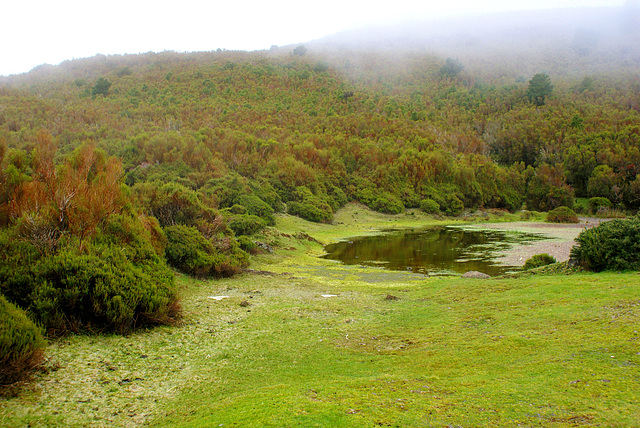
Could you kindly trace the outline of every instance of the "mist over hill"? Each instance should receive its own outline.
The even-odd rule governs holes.
[[[543,69],[548,72],[563,74],[583,74],[640,66],[640,8],[631,4],[624,7],[582,8],[508,12],[433,20],[411,21],[391,26],[368,27],[340,33],[309,42],[306,46],[329,55],[336,51],[358,51],[395,52],[420,51],[448,57],[458,58],[475,71],[496,67],[496,62],[513,72],[519,72],[525,75]]]
[[[462,15],[457,17],[407,21],[393,25],[370,26],[346,31],[303,43],[311,55],[317,55],[344,71],[360,67],[361,54],[383,55],[390,61],[400,61],[408,55],[426,55],[455,58],[463,62],[467,70],[491,80],[500,77],[526,77],[540,71],[561,75],[579,77],[595,73],[633,71],[640,66],[640,8],[636,2],[628,2],[624,7],[574,8],[493,13],[481,15]],[[95,57],[65,61],[58,66],[43,64],[26,73],[31,77],[70,73],[76,76],[83,74],[83,69],[94,69],[98,63],[131,65],[155,55],[159,60],[173,51],[155,53],[115,55],[96,55]],[[275,58],[290,55],[296,44],[247,53],[234,51],[239,57],[248,54]],[[0,76],[0,83],[9,84],[26,80],[23,75]],[[193,57],[214,52],[180,53],[181,61],[192,61]],[[215,52],[234,52],[219,49]]]

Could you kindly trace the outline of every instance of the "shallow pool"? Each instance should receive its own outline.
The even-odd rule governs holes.
[[[520,267],[502,265],[497,262],[499,252],[517,244],[525,244],[547,238],[540,235],[490,230],[485,230],[451,226],[420,229],[396,230],[387,231],[379,235],[359,237],[326,246],[324,258],[340,261],[345,264],[353,265],[376,266],[391,270],[403,270],[430,275],[458,275],[470,271],[478,271],[494,276],[520,270]]]

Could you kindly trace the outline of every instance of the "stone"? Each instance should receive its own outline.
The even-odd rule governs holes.
[[[461,278],[475,278],[484,279],[491,278],[491,276],[481,272],[475,271],[470,271],[461,276],[463,277]]]

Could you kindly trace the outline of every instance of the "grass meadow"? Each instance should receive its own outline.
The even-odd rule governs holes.
[[[125,337],[113,335],[72,336],[50,342],[45,370],[18,397],[0,400],[0,426],[317,427],[512,427],[640,426],[640,273],[570,273],[560,270],[485,280],[450,277],[429,278],[409,273],[342,265],[316,257],[322,252],[321,243],[394,225],[400,227],[431,221],[419,215],[382,216],[352,206],[338,216],[332,225],[318,225],[281,215],[275,228],[270,228],[261,238],[276,246],[276,253],[254,256],[251,271],[231,279],[202,281],[178,274],[185,316],[181,326],[149,329]]]

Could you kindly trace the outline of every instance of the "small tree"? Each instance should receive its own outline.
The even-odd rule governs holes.
[[[111,84],[109,81],[104,78],[100,78],[93,87],[91,92],[93,97],[97,95],[101,95],[106,96],[108,95]]]
[[[529,101],[534,103],[538,106],[544,105],[547,97],[551,95],[553,88],[549,75],[542,73],[538,73],[529,81],[529,85],[526,93]]]
[[[617,177],[613,169],[608,165],[597,165],[592,172],[587,184],[587,188],[588,196],[592,198],[595,197],[601,197],[611,199],[613,199],[613,187],[617,182]]]
[[[445,77],[452,78],[456,77],[458,74],[464,70],[464,67],[457,59],[447,58],[444,65],[440,69],[440,74]]]
[[[293,54],[299,56],[303,56],[307,53],[307,49],[304,45],[300,45],[293,49]]]

